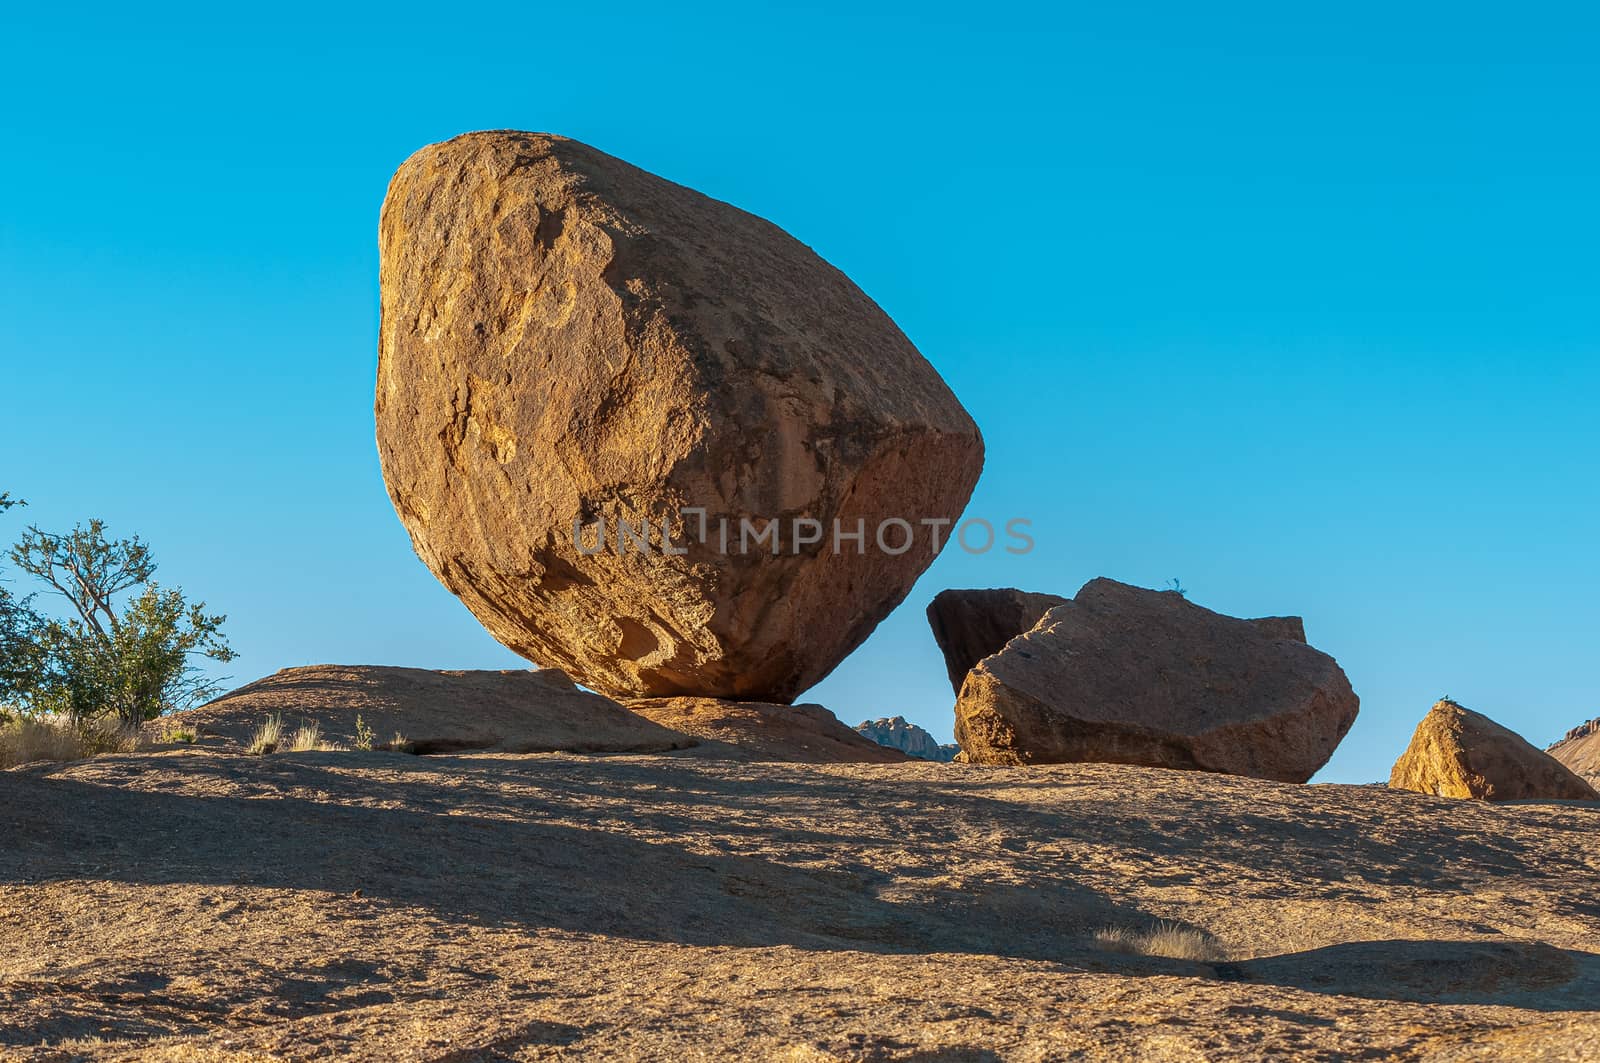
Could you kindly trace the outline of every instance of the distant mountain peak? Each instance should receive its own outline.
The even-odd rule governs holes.
[[[857,732],[881,745],[901,750],[911,756],[927,760],[945,762],[952,761],[961,748],[953,744],[941,744],[925,729],[897,715],[863,722],[856,727]]]

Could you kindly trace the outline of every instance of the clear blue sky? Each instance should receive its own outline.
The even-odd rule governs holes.
[[[389,4],[358,12],[330,5],[20,8],[6,14],[0,45],[0,485],[35,504],[0,527],[8,540],[27,518],[55,528],[92,514],[152,542],[166,577],[229,614],[240,681],[284,666],[331,661],[454,667],[517,666],[415,559],[383,490],[372,435],[378,210],[389,174],[415,148],[469,129],[508,127],[561,132],[776,221],[853,277],[919,345],[984,428],[989,460],[971,512],[1033,518],[1040,547],[1029,557],[944,555],[867,645],[810,695],[847,720],[900,712],[948,739],[953,700],[921,609],[944,586],[1014,586],[1067,593],[1097,574],[1155,587],[1177,576],[1197,602],[1234,614],[1302,613],[1313,643],[1339,657],[1364,701],[1361,719],[1320,779],[1383,779],[1420,715],[1445,692],[1545,744],[1600,709],[1597,690],[1600,394],[1599,22],[1586,4],[906,6],[872,15],[863,3],[777,13],[752,7]]]

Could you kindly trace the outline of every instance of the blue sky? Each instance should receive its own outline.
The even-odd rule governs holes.
[[[1313,643],[1339,657],[1364,701],[1361,719],[1320,779],[1362,782],[1383,778],[1425,709],[1446,692],[1544,744],[1600,710],[1596,689],[1600,314],[1597,17],[1582,5],[1346,5],[814,6],[802,10],[609,4],[603,11],[525,4],[71,9],[7,13],[0,55],[0,486],[34,503],[21,517],[55,528],[94,514],[153,543],[165,577],[229,613],[239,681],[285,666],[330,661],[453,667],[517,667],[416,560],[384,493],[372,438],[378,206],[393,169],[419,146],[469,129],[508,127],[561,132],[776,221],[848,273],[895,318],[983,426],[989,461],[970,513],[1032,518],[1039,546],[1030,556],[945,554],[867,644],[810,695],[848,721],[900,712],[948,739],[953,700],[921,609],[944,586],[1016,586],[1069,594],[1097,574],[1155,587],[1178,577],[1196,602],[1233,614],[1302,613]]]

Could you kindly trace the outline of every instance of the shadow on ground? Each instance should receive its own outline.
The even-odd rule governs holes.
[[[1152,922],[1150,914],[1072,881],[1070,865],[1035,880],[917,884],[882,868],[841,861],[799,868],[774,858],[713,851],[694,839],[722,811],[747,817],[724,834],[761,833],[748,819],[765,795],[698,772],[640,797],[635,821],[650,830],[637,837],[604,805],[591,828],[544,821],[643,784],[625,772],[612,777],[580,762],[426,764],[402,756],[361,762],[387,772],[353,774],[338,754],[256,759],[192,756],[181,767],[182,790],[140,789],[141,771],[169,771],[173,764],[129,758],[86,778],[50,768],[0,774],[0,882],[20,884],[91,879],[150,885],[248,886],[350,893],[431,910],[445,918],[691,945],[990,955],[1141,975],[1187,975],[1382,1000],[1510,1005],[1549,1012],[1600,1009],[1600,957],[1519,941],[1367,941],[1223,965],[1104,954],[1088,944],[1094,929]],[[1131,825],[1087,808],[1079,819],[1034,816],[1036,834],[1128,831]],[[806,831],[774,826],[768,834],[828,852],[846,836],[819,828],[830,816],[812,807]],[[810,804],[825,799],[796,782],[773,779],[767,798]],[[496,791],[495,775],[521,780],[535,773],[546,787],[534,793]],[[827,801],[858,808],[861,798],[836,781]],[[1479,858],[1496,864],[1519,855],[1509,842]],[[1285,861],[1283,853],[1258,837],[1261,860]],[[1182,836],[1170,841],[1180,849],[1201,843]],[[978,810],[991,797],[965,797]],[[686,841],[662,841],[677,829]]]

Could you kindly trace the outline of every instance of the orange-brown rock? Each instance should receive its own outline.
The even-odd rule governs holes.
[[[389,493],[420,557],[502,643],[539,664],[562,668],[586,685],[614,696],[697,694],[788,702],[826,675],[899,602],[936,554],[930,530],[917,522],[957,518],[982,468],[979,430],[938,375],[883,311],[840,272],[773,224],[563,137],[504,131],[470,134],[422,149],[402,166],[391,183],[380,224],[382,322],[375,412],[381,462]],[[910,549],[893,555],[872,543],[881,520],[908,520],[917,533]],[[617,548],[620,521],[649,524],[650,553]],[[740,538],[742,519],[760,534],[778,517],[779,549]],[[588,555],[573,540],[578,521],[592,550],[597,523],[609,532],[606,550]],[[846,535],[865,528],[866,549],[831,539],[835,520]],[[732,522],[729,548],[720,544],[721,518]]]
[[[1420,722],[1405,753],[1396,762],[1389,781],[1389,787],[1448,797],[1497,801],[1527,799],[1600,800],[1595,790],[1552,756],[1537,749],[1520,736],[1483,715],[1449,700],[1440,700]]]
[[[403,750],[414,752],[661,752],[695,746],[695,740],[640,718],[608,698],[578,689],[562,671],[442,671],[380,666],[320,665],[285,669],[231,692],[203,706],[156,720],[148,728],[154,738],[179,726],[237,744],[248,743],[253,732],[273,716],[281,717],[287,732],[314,723],[326,741],[350,746],[356,742],[357,717],[370,730],[375,744],[389,746],[397,734],[404,737]]]
[[[1084,586],[1072,601],[1048,610],[1036,625],[972,668],[963,681],[956,708],[956,737],[968,762],[1010,764],[1098,761],[1219,772],[1292,782],[1303,782],[1325,763],[1356,718],[1360,702],[1335,660],[1293,637],[1284,617],[1263,622],[1228,617],[1195,605],[1177,593],[1146,590],[1099,578]]]
[[[1550,747],[1547,752],[1592,786],[1600,787],[1600,718],[1590,720],[1567,733],[1564,738]]]
[[[958,694],[968,672],[981,660],[1003,649],[1007,642],[1032,628],[1050,609],[1070,601],[1062,596],[1008,589],[950,589],[939,592],[926,609],[928,622],[945,660],[953,690]]]
[[[750,760],[801,763],[899,763],[913,760],[903,752],[876,743],[844,725],[830,711],[816,704],[789,705],[692,697],[633,700],[626,707],[664,728],[700,739],[703,744],[696,755]]]

